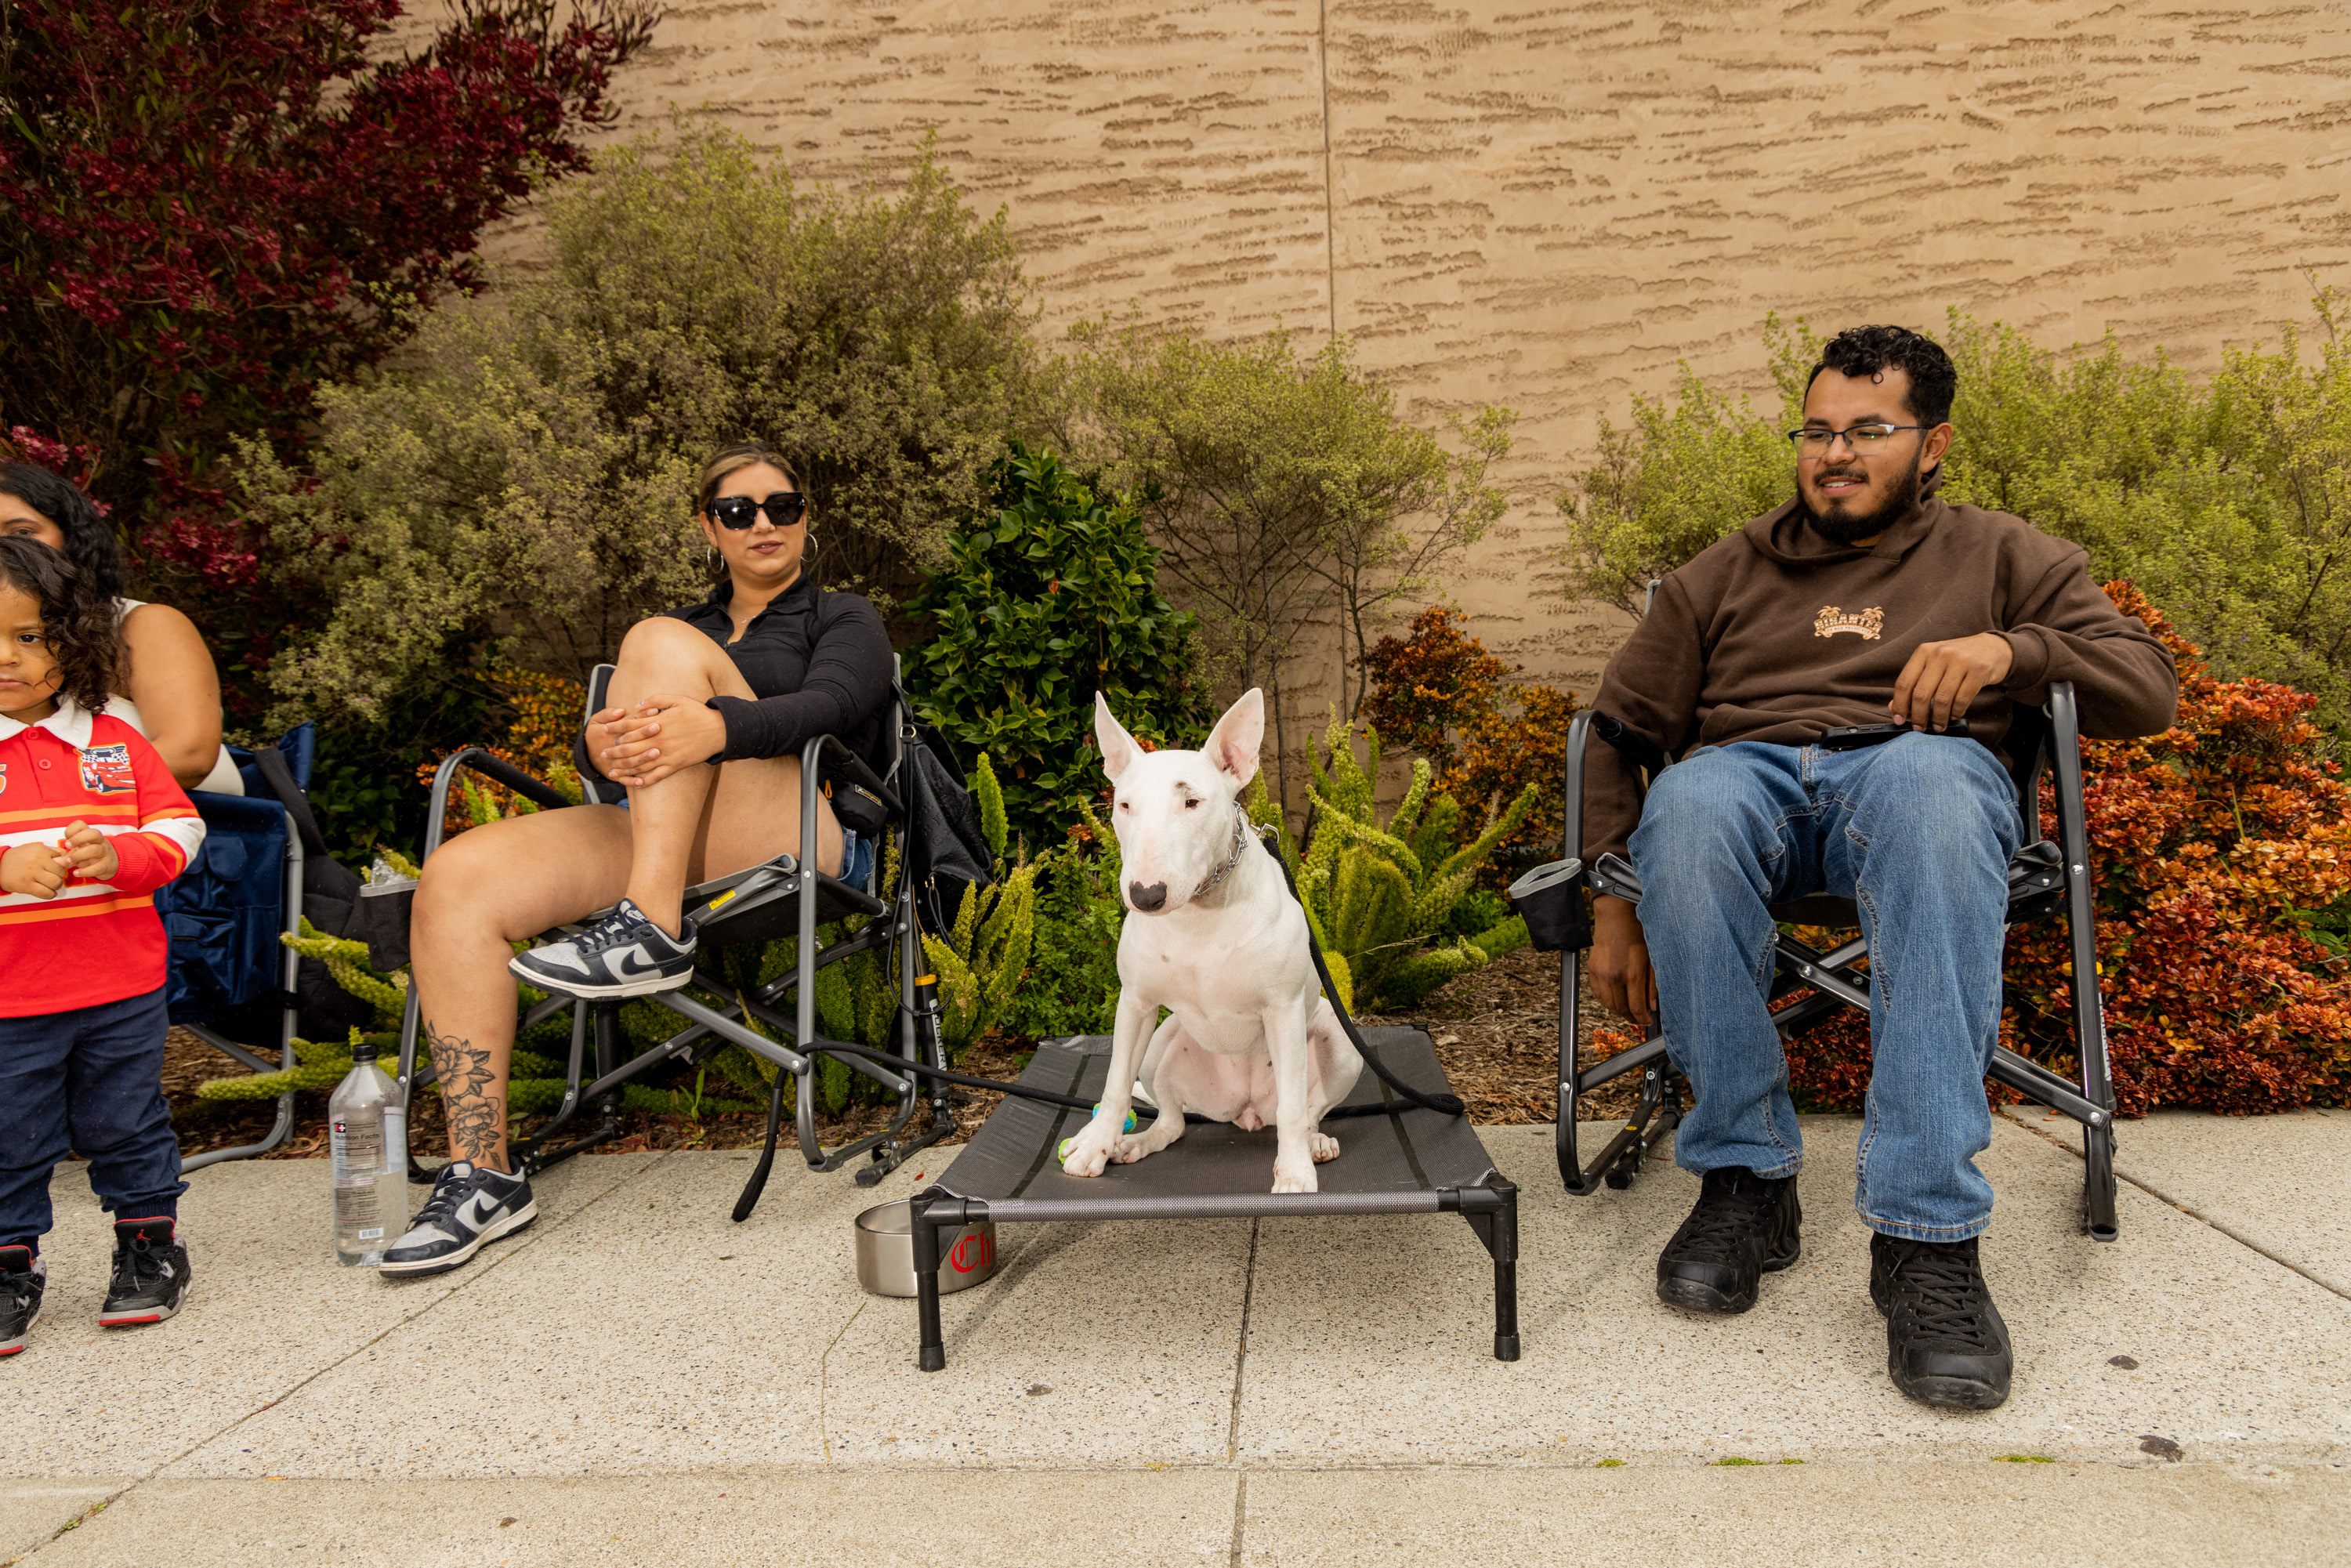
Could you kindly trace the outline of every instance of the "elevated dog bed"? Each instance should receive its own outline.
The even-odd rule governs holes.
[[[1416,1108],[1328,1121],[1323,1125],[1343,1145],[1339,1159],[1316,1166],[1321,1190],[1308,1195],[1270,1193],[1277,1134],[1270,1127],[1250,1134],[1228,1124],[1194,1124],[1175,1145],[1132,1165],[1111,1164],[1099,1178],[1064,1175],[1056,1150],[1087,1123],[1089,1113],[1008,1095],[938,1180],[912,1201],[923,1370],[944,1368],[938,1296],[939,1230],[985,1219],[1000,1223],[1457,1213],[1468,1220],[1494,1261],[1496,1358],[1514,1362],[1520,1353],[1516,1323],[1517,1188],[1502,1177],[1467,1118]],[[1111,1057],[1107,1036],[1044,1042],[1019,1076],[1020,1086],[1093,1101],[1101,1097]],[[1364,1030],[1364,1041],[1388,1071],[1425,1094],[1445,1092],[1447,1077],[1425,1032],[1411,1028]],[[1385,1087],[1367,1067],[1344,1104],[1379,1103]]]

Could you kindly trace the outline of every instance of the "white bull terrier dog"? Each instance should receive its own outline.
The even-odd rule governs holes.
[[[1121,988],[1104,1096],[1092,1120],[1068,1145],[1061,1167],[1071,1176],[1098,1176],[1111,1159],[1129,1164],[1165,1148],[1184,1134],[1187,1110],[1252,1131],[1271,1123],[1278,1134],[1272,1192],[1318,1191],[1315,1164],[1338,1157],[1339,1143],[1318,1130],[1322,1116],[1350,1092],[1364,1065],[1317,984],[1305,913],[1290,895],[1280,865],[1261,845],[1236,798],[1256,773],[1265,722],[1262,694],[1252,688],[1218,720],[1201,750],[1143,752],[1098,694],[1094,725],[1105,770],[1115,789],[1112,820],[1123,859],[1124,918],[1118,952]],[[1140,1062],[1142,1086],[1160,1113],[1137,1134],[1124,1134]],[[1162,1006],[1172,1015],[1153,1030]]]

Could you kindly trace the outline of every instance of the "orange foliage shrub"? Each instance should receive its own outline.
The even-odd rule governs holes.
[[[2351,977],[2335,929],[2351,884],[2351,795],[2311,717],[2316,699],[2293,688],[2257,680],[2217,681],[2196,648],[2126,582],[2106,585],[2117,605],[2144,621],[2173,650],[2182,678],[2177,725],[2157,737],[2084,743],[2085,791],[2098,924],[2098,951],[2113,1076],[2121,1112],[2132,1116],[2166,1104],[2241,1114],[2344,1103],[2351,1082]],[[2062,920],[2046,920],[2011,931],[2003,1042],[2067,1076],[2077,1071],[2071,1028],[2072,969]],[[1870,1072],[1866,1021],[1848,1009],[1789,1047],[1792,1086],[1802,1108],[1859,1110]],[[2057,838],[2053,785],[2043,782],[2043,832]]]
[[[1493,655],[1460,629],[1457,612],[1439,606],[1420,612],[1404,638],[1384,637],[1366,653],[1362,663],[1369,688],[1360,712],[1388,744],[1401,744],[1431,762],[1436,789],[1453,794],[1474,820],[1490,801],[1497,810],[1510,803],[1531,783],[1541,784],[1545,798],[1556,800],[1562,776],[1568,724],[1581,705],[1572,693],[1508,680],[1520,670]],[[1538,807],[1488,862],[1487,875],[1505,885],[1527,852],[1556,842],[1559,816],[1555,808]]]
[[[585,712],[586,688],[580,682],[511,667],[496,673],[492,683],[510,705],[514,716],[502,741],[481,748],[551,784],[576,801],[584,796],[572,757],[572,744]],[[491,781],[463,772],[452,790],[444,824],[444,840],[475,824],[538,810],[538,806]],[[418,768],[419,779],[428,789],[442,758]]]

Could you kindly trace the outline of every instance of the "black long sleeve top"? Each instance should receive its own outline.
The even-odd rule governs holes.
[[[726,723],[726,748],[715,761],[794,755],[812,737],[829,733],[840,738],[878,774],[886,773],[889,757],[888,705],[893,672],[892,650],[879,612],[862,596],[822,591],[805,574],[754,617],[739,640],[732,643],[731,585],[722,581],[703,602],[663,612],[702,630],[723,646],[755,695],[755,700],[722,695],[708,700]]]

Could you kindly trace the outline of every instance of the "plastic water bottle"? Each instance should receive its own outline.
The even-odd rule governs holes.
[[[346,1266],[374,1267],[407,1225],[407,1151],[404,1104],[395,1082],[376,1066],[377,1047],[362,1042],[352,1046],[353,1068],[329,1098],[330,1148],[334,1200],[334,1249],[337,1261]]]

